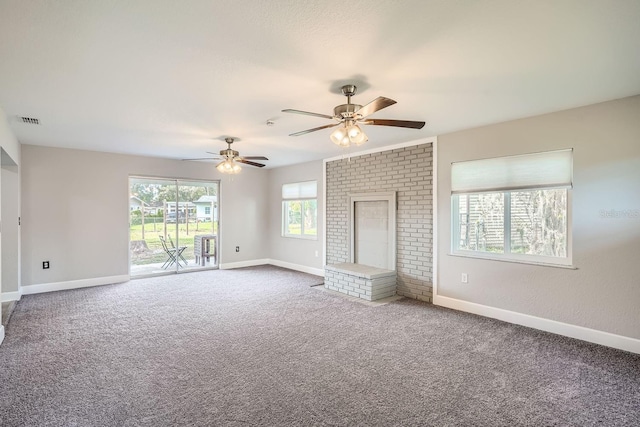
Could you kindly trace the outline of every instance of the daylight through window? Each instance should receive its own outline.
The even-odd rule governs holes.
[[[282,221],[282,235],[286,237],[317,239],[317,181],[308,181],[305,182],[286,184],[282,187],[283,210]]]
[[[456,163],[452,164],[452,249],[454,253],[492,258],[566,265],[570,265],[569,199],[572,182],[572,150],[550,152]]]

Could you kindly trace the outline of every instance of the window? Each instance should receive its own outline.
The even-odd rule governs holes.
[[[204,207],[205,215],[210,215],[211,213],[211,208],[210,206],[206,206]]]
[[[309,181],[307,182],[293,183],[283,185],[282,190],[283,207],[282,236],[287,237],[317,239],[317,181]]]
[[[456,254],[517,261],[564,265],[571,265],[569,222],[570,205],[569,200],[572,183],[572,149],[550,152],[455,163],[452,167],[452,251]]]

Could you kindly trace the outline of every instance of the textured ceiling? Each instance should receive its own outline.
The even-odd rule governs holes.
[[[346,99],[339,94],[340,84],[355,82],[360,89],[353,101],[362,105],[380,95],[399,102],[371,117],[427,121],[422,130],[368,126],[369,148],[410,141],[457,130],[640,94],[640,0],[452,1],[305,1],[105,0],[0,0],[0,103],[21,143],[178,158],[204,156],[204,152],[224,149],[222,138],[229,135],[240,139],[233,147],[245,155],[267,155],[271,167],[339,155],[342,151],[329,141],[330,129],[294,138],[289,133],[330,123],[320,118],[281,113],[286,107],[331,115],[333,107]],[[41,126],[20,124],[15,116],[38,117]]]

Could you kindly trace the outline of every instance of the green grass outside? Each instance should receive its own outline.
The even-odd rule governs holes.
[[[163,262],[168,258],[168,256],[161,245],[160,236],[165,236],[165,224],[161,223],[154,224],[145,224],[144,231],[144,240],[142,236],[142,225],[136,225],[130,226],[130,242],[140,241],[145,240],[147,250],[141,251],[132,251],[131,256],[131,261],[133,265],[140,265]],[[187,231],[187,224],[166,224],[167,243],[170,247],[169,236],[177,246],[187,246],[183,253],[183,257],[191,262],[195,259],[194,254],[194,235],[217,234],[217,223],[206,222],[194,223],[188,223],[188,234]],[[176,226],[178,226],[180,240],[176,243]]]
[[[288,233],[292,235],[300,235],[301,233],[301,225],[299,224],[289,224],[288,227]],[[315,228],[306,228],[305,231],[304,235],[310,236],[314,236],[317,235],[317,229]]]

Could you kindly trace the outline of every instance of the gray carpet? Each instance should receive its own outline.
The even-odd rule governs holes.
[[[123,284],[23,297],[15,309],[0,350],[0,424],[4,426],[125,426],[302,425],[541,426],[640,425],[640,356],[405,299],[373,308],[312,288],[319,278],[271,266],[136,280]]]
[[[3,326],[7,325],[15,307],[16,303],[16,301],[9,301],[7,302],[2,302],[1,305],[2,316],[1,317],[1,323]]]

